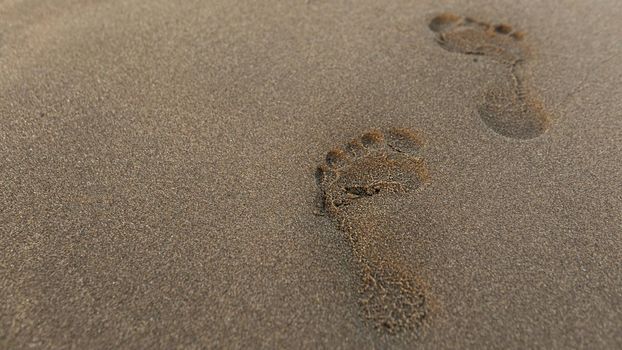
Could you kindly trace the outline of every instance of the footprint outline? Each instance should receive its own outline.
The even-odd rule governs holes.
[[[375,328],[390,334],[395,334],[410,330],[417,334],[427,325],[432,303],[425,282],[392,256],[378,249],[379,245],[385,244],[386,232],[371,227],[376,225],[369,214],[378,204],[375,200],[375,196],[398,195],[418,191],[430,180],[427,167],[421,154],[425,144],[421,133],[407,128],[390,128],[382,131],[377,129],[371,130],[345,144],[335,148],[327,153],[324,161],[317,167],[316,174],[321,209],[336,225],[348,240],[359,270],[360,281],[359,300],[362,315]]]
[[[545,133],[549,130],[552,123],[551,117],[541,101],[531,93],[531,89],[525,82],[524,70],[525,63],[531,55],[530,47],[524,43],[525,33],[514,29],[511,25],[502,23],[498,24],[493,24],[447,12],[435,16],[428,23],[428,27],[436,36],[435,40],[439,46],[448,51],[469,55],[485,56],[494,60],[508,68],[508,77],[504,80],[509,80],[509,87],[504,84],[491,84],[483,95],[483,101],[478,104],[478,112],[485,125],[498,134],[511,138],[525,140],[537,137]]]

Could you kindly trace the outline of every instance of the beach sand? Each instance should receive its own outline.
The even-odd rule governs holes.
[[[622,6],[613,0],[575,2],[567,5],[526,1],[447,1],[261,1],[70,1],[40,2],[8,0],[0,1],[0,332],[0,349],[402,348],[560,348],[614,349],[622,347],[622,64]],[[383,147],[355,158],[346,155],[338,175],[347,186],[374,174],[397,180],[397,186],[353,186],[346,201],[352,210],[326,211],[339,190],[315,177],[328,152],[369,131],[382,133]],[[401,321],[404,308],[391,309],[396,297],[371,288],[372,318],[363,304],[366,271],[379,275],[376,285],[410,285],[418,317],[391,325],[379,318],[385,310]],[[416,131],[426,143],[411,155],[390,146],[393,128]],[[519,119],[497,118],[506,109]]]

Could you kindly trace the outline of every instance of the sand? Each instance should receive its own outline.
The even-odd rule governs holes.
[[[7,0],[0,2],[0,330],[1,349],[400,348],[575,348],[610,349],[622,347],[622,87],[622,7],[614,0],[562,4],[499,0],[439,3],[435,1],[223,1],[71,1],[39,2]],[[424,161],[428,178],[408,191],[383,191],[368,197],[358,218],[374,230],[356,229],[380,257],[400,266],[425,302],[425,317],[392,333],[362,315],[360,258],[339,221],[318,207],[319,188],[314,175],[328,152],[372,129],[385,131],[394,128],[418,130],[426,142],[417,159]],[[429,22],[444,12],[462,20],[441,28],[452,30],[469,18],[500,35],[482,40],[482,32],[458,32],[448,35]],[[526,53],[518,71],[508,73],[513,60],[496,53]],[[532,122],[524,111],[537,105],[545,122]],[[483,41],[494,46],[471,55],[472,44]],[[518,45],[503,36],[524,32]],[[521,120],[496,118],[505,109]],[[507,81],[518,76],[527,93]],[[354,168],[365,169],[378,162],[365,160]]]

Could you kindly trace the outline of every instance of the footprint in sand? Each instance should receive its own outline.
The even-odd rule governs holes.
[[[381,215],[383,202],[418,189],[428,178],[425,162],[418,154],[423,146],[421,135],[411,129],[396,128],[382,132],[378,130],[370,131],[341,147],[336,148],[327,153],[325,162],[318,167],[316,174],[323,210],[347,237],[360,270],[361,284],[360,302],[363,315],[377,328],[392,334],[406,330],[418,331],[429,315],[429,303],[423,283],[410,273],[394,256],[396,247],[391,241],[391,233],[383,229],[382,220],[377,220]]]
[[[437,41],[440,46],[449,51],[472,55],[479,55],[491,58],[508,67],[507,77],[496,83],[485,93],[483,101],[479,107],[479,114],[486,125],[499,134],[512,138],[523,139],[528,139],[536,137],[547,131],[551,124],[550,117],[545,111],[541,102],[535,97],[530,94],[530,90],[525,84],[524,63],[528,56],[529,51],[524,42],[524,33],[513,29],[510,25],[504,24],[494,25],[469,18],[449,13],[444,13],[433,18],[429,24],[429,28],[437,34]]]

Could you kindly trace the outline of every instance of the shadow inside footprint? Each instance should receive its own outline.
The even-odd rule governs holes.
[[[418,133],[409,129],[399,128],[384,131],[371,131],[341,147],[328,152],[325,162],[318,167],[316,174],[323,210],[345,234],[351,245],[353,254],[359,266],[361,281],[360,303],[363,315],[377,328],[390,333],[419,329],[428,315],[429,307],[423,284],[395,259],[391,252],[389,235],[374,218],[379,211],[382,202],[379,198],[394,195],[401,195],[418,189],[428,178],[426,167],[422,158],[418,155],[424,142]]]
[[[520,97],[513,89],[509,88],[501,89],[492,87],[488,89],[484,96],[484,102],[479,105],[478,110],[480,117],[485,124],[494,131],[505,136],[517,139],[529,139],[534,138],[544,133],[550,128],[551,122],[541,102],[532,98],[528,95]]]
[[[440,46],[448,51],[471,55],[479,55],[488,57],[506,66],[508,70],[507,77],[501,77],[506,81],[492,87],[485,93],[483,101],[478,111],[485,124],[494,131],[505,136],[518,139],[528,139],[536,137],[547,131],[551,124],[550,117],[545,111],[541,102],[531,94],[531,90],[525,84],[525,79],[522,69],[525,61],[529,55],[529,48],[524,42],[524,33],[514,30],[509,24],[499,24],[495,25],[450,13],[445,13],[434,17],[427,26],[437,35],[436,41]]]

